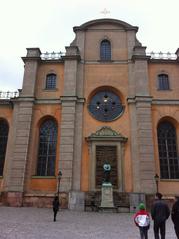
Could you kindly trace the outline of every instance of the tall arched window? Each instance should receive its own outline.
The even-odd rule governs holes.
[[[39,147],[38,156],[37,175],[40,176],[54,176],[55,174],[55,169],[56,153],[57,133],[57,126],[56,122],[52,119],[47,119],[49,120],[44,121],[41,126],[39,132]]]
[[[110,41],[106,40],[104,40],[101,42],[100,49],[100,58],[102,61],[106,61],[111,60],[111,46]]]
[[[158,89],[161,90],[169,90],[170,89],[169,84],[169,79],[167,74],[159,74],[158,77]]]
[[[56,74],[52,73],[53,74],[48,74],[46,77],[46,89],[56,89]]]
[[[1,119],[0,120],[0,176],[4,175],[3,174],[4,163],[5,161],[6,151],[8,136],[9,127],[7,122],[5,121],[7,120]]]
[[[166,121],[162,122],[158,125],[157,134],[158,132],[158,144],[159,154],[160,166],[161,178],[166,179],[175,179],[179,178],[179,160],[177,152],[176,132],[175,127],[170,122]]]

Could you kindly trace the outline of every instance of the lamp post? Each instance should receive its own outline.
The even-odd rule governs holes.
[[[159,192],[158,187],[159,182],[159,178],[158,174],[155,174],[154,179],[155,179],[157,194]]]
[[[57,193],[59,197],[59,193],[60,183],[62,177],[62,173],[63,172],[59,171],[57,176],[58,180],[58,186],[57,190],[58,188]]]

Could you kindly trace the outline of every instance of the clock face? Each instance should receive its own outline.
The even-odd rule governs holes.
[[[97,92],[93,97],[92,97],[88,106],[89,111],[95,119],[105,122],[110,121],[112,121],[119,117],[123,111],[123,107],[120,99],[119,96],[114,93],[114,92],[106,90],[105,90]]]

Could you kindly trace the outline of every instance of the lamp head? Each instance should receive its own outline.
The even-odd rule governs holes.
[[[62,176],[62,172],[60,170],[58,173],[58,179],[61,179]]]
[[[160,181],[159,180],[159,177],[157,173],[154,177],[156,182]]]

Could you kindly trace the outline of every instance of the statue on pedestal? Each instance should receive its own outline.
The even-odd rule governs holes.
[[[111,165],[106,161],[103,166],[104,174],[104,183],[109,183],[110,181],[110,177]]]
[[[102,184],[101,193],[101,203],[100,207],[104,209],[114,209],[113,196],[113,187],[110,181],[110,177],[111,165],[110,166],[109,162],[105,161],[103,165],[104,176],[104,180]]]

